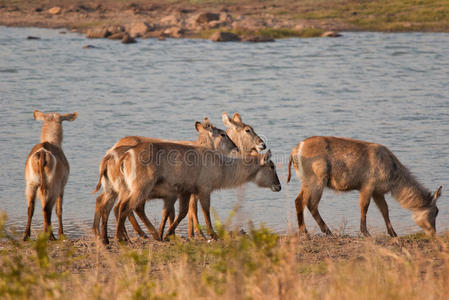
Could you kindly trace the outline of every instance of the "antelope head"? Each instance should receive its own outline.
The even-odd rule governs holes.
[[[225,131],[215,127],[210,122],[208,118],[204,118],[203,123],[197,122],[195,123],[195,127],[199,134],[198,140],[202,145],[218,151],[224,154],[228,154],[232,151],[238,152],[238,148],[226,133]]]
[[[422,228],[423,228],[427,235],[434,235],[436,232],[436,218],[438,214],[439,210],[436,204],[438,198],[440,197],[441,193],[442,186],[440,186],[434,194],[429,193],[428,197],[429,197],[430,206],[422,208],[417,209],[413,211],[413,218],[416,223]]]
[[[65,114],[53,113],[43,113],[37,110],[35,110],[33,114],[35,119],[39,121],[43,121],[44,123],[42,127],[41,138],[41,143],[46,141],[60,146],[62,141],[63,136],[62,129],[62,121],[72,121],[77,118],[78,114],[77,112]]]
[[[224,111],[222,115],[222,120],[227,129],[226,131],[229,136],[234,142],[242,153],[254,155],[266,149],[266,146],[263,140],[257,135],[252,127],[242,122],[242,119],[239,113],[235,113],[231,119]]]
[[[270,187],[271,191],[278,192],[281,190],[281,186],[276,170],[274,163],[271,160],[271,150],[269,150],[264,154],[259,155],[259,163],[261,167],[257,173],[255,178],[255,182],[258,186],[263,187]]]

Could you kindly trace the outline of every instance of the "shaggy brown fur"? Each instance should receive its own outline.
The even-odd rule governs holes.
[[[181,195],[180,204],[180,211],[176,219],[167,232],[166,237],[172,234],[178,224],[187,215],[189,194],[198,194],[205,216],[208,233],[214,237],[210,216],[210,195],[213,190],[236,187],[251,181],[262,187],[269,187],[274,191],[279,191],[281,188],[274,165],[270,159],[271,155],[270,151],[263,155],[255,156],[248,156],[241,158],[232,158],[206,148],[166,143],[142,143],[127,151],[121,160],[120,165],[127,188],[120,191],[120,203],[119,220],[117,225],[116,238],[120,240],[123,239],[123,229],[124,221],[129,211],[137,207],[148,198],[149,194],[156,188],[162,186],[167,193],[176,193]]]
[[[93,228],[94,233],[98,236],[100,215],[103,220],[102,232],[103,242],[107,243],[108,241],[106,230],[107,222],[104,218],[108,216],[119,191],[117,187],[120,180],[120,173],[114,170],[114,166],[123,153],[122,151],[114,151],[120,147],[128,146],[134,146],[142,142],[163,142],[165,140],[136,136],[130,136],[122,139],[113,146],[102,160],[100,164],[100,177],[95,192],[98,191],[102,184],[105,189],[105,191],[97,197]],[[165,141],[188,145],[199,146],[205,147],[211,149],[215,149],[227,154],[233,150],[237,150],[236,146],[223,130],[217,128],[211,124],[209,120],[205,118],[202,123],[196,122],[195,127],[198,132],[198,137],[196,141]],[[162,214],[162,220],[160,225],[158,235],[154,231],[154,227],[149,221],[144,212],[144,202],[140,207],[136,208],[136,212],[154,237],[158,240],[162,236],[167,218],[170,217],[170,224],[172,224],[174,217],[174,202],[171,194],[168,199],[164,199],[164,208]],[[145,236],[133,214],[131,212],[129,219],[135,230],[140,236]],[[162,198],[155,195],[150,199]],[[110,167],[111,169],[109,176],[103,176],[108,173]],[[113,184],[116,180],[117,184]]]
[[[266,146],[262,139],[257,135],[252,127],[242,121],[242,119],[239,113],[234,113],[234,114],[231,120],[225,111],[222,115],[223,124],[228,128],[226,132],[237,146],[239,150],[240,155],[257,155],[260,151],[264,150]],[[197,210],[197,204],[198,198],[194,195],[192,195],[189,206],[188,219],[188,236],[193,237],[195,232],[204,238],[205,237],[200,228],[199,225]]]
[[[59,235],[63,235],[62,214],[62,207],[64,188],[67,182],[69,174],[69,164],[62,150],[61,145],[63,137],[62,126],[62,121],[72,121],[76,119],[78,113],[64,114],[51,113],[45,114],[35,109],[34,114],[34,119],[44,121],[41,133],[41,143],[34,146],[27,158],[25,166],[26,195],[28,206],[28,219],[23,239],[26,240],[30,237],[31,231],[31,223],[34,212],[36,192],[38,194],[42,205],[44,220],[44,230],[48,231],[51,224],[51,216],[53,208],[56,202],[56,212],[58,217]],[[54,241],[55,237],[50,229],[49,238]]]
[[[361,231],[364,235],[369,236],[366,226],[366,215],[371,197],[375,202],[384,217],[388,232],[392,236],[397,236],[389,220],[388,207],[384,197],[385,194],[391,192],[392,196],[404,207],[412,210],[415,222],[429,234],[435,233],[435,219],[438,212],[436,201],[440,194],[441,187],[433,194],[423,187],[410,173],[407,169],[388,148],[379,144],[344,138],[316,136],[306,139],[293,148],[290,155],[288,181],[289,183],[291,176],[291,164],[295,169],[296,173],[302,184],[301,189],[295,201],[298,221],[299,231],[306,231],[303,212],[306,205],[323,232],[330,234],[330,230],[322,219],[318,211],[318,206],[324,187],[339,191],[347,191],[356,190],[360,191]]]

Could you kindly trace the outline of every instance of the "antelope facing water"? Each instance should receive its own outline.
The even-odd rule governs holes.
[[[318,211],[318,205],[325,187],[338,191],[347,191],[356,190],[360,191],[360,203],[361,217],[360,230],[365,236],[369,236],[366,226],[366,214],[372,197],[383,216],[388,232],[392,236],[397,236],[390,222],[388,208],[384,195],[390,192],[401,206],[412,211],[414,221],[430,235],[436,233],[435,222],[438,211],[436,202],[441,193],[441,186],[433,194],[423,187],[389,149],[379,144],[344,138],[316,136],[305,139],[292,149],[290,156],[288,178],[287,182],[290,182],[292,162],[301,184],[301,189],[295,201],[299,231],[306,232],[303,211],[306,205],[323,233],[331,234],[331,232],[321,217]]]
[[[222,112],[222,121],[227,128],[226,132],[231,139],[237,146],[239,150],[239,155],[255,155],[267,148],[263,140],[257,135],[252,127],[242,121],[240,114],[235,112],[231,119],[226,112]],[[205,237],[200,228],[199,225],[197,210],[197,197],[192,194],[190,201],[190,205],[188,213],[188,236],[193,238],[195,232],[204,238]],[[211,228],[208,228],[210,234],[214,239],[215,234]],[[202,213],[206,216],[206,211]]]
[[[160,186],[168,193],[176,193],[181,195],[180,204],[180,211],[176,219],[168,230],[166,237],[172,234],[178,224],[187,215],[190,194],[198,194],[199,199],[205,213],[206,225],[211,228],[210,211],[210,194],[215,190],[219,189],[236,187],[251,181],[262,187],[268,187],[275,191],[280,191],[281,187],[274,164],[271,160],[271,150],[262,155],[239,158],[228,157],[218,152],[203,148],[170,143],[142,143],[127,151],[123,156],[120,164],[127,189],[120,192],[120,208],[116,234],[116,238],[120,240],[123,238],[123,229],[124,221],[129,211],[137,207],[146,200],[151,192]]]
[[[143,142],[169,142],[195,146],[204,147],[208,149],[217,150],[224,154],[228,154],[234,150],[238,150],[236,146],[223,130],[217,128],[211,124],[207,117],[201,122],[196,122],[195,127],[198,132],[198,137],[196,141],[170,141],[144,137],[133,136],[124,138],[119,141],[109,150],[107,154],[102,160],[100,164],[100,177],[95,192],[99,190],[100,186],[103,186],[104,190],[97,199],[93,228],[94,233],[98,235],[98,230],[100,215],[102,218],[102,235],[104,243],[108,243],[107,232],[107,218],[117,196],[120,188],[121,180],[121,174],[119,168],[116,164],[118,160],[129,148]],[[178,193],[170,194],[165,197],[163,193],[157,192],[153,192],[148,199],[164,198],[164,207],[162,215],[162,220],[157,234],[154,227],[145,215],[144,208],[145,201],[135,210],[155,239],[161,239],[168,214],[172,222],[174,214],[174,210],[173,205],[177,197]],[[142,236],[145,235],[135,219],[132,213],[128,215],[134,229]]]
[[[71,121],[75,120],[78,114],[76,112],[71,114],[45,113],[35,110],[34,115],[35,119],[44,122],[42,127],[41,136],[41,142],[33,147],[26,161],[25,168],[25,174],[26,188],[25,192],[28,205],[28,220],[24,236],[24,241],[30,237],[31,229],[31,223],[34,212],[36,192],[38,194],[42,205],[44,221],[44,231],[48,231],[51,224],[51,216],[53,208],[56,202],[56,213],[58,217],[59,233],[60,238],[63,234],[62,211],[64,188],[67,182],[69,174],[69,164],[63,152],[61,147],[63,136],[62,125],[62,121]],[[49,239],[54,240],[55,238],[51,230],[49,233]]]

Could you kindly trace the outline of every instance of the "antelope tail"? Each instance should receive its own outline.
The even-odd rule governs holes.
[[[46,154],[44,151],[40,151],[39,154],[39,161],[40,179],[40,188],[42,195],[46,194],[47,190],[47,186],[45,180],[45,170],[44,168],[46,164],[46,160],[45,158]]]
[[[292,160],[292,155],[290,154],[288,166],[288,174],[287,183],[289,183],[291,178],[291,167],[293,159]]]
[[[101,182],[103,177],[107,177],[106,173],[107,171],[107,161],[109,160],[110,156],[111,155],[107,154],[102,159],[100,163],[99,177],[98,182],[95,189],[92,193],[93,194],[97,193],[101,187]]]

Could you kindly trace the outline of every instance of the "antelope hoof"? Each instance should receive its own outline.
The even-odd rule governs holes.
[[[102,239],[102,243],[105,245],[108,245],[110,243],[108,238],[106,237]]]
[[[162,240],[163,241],[169,242],[172,237],[176,237],[175,236],[174,234],[169,234],[167,233]]]
[[[162,239],[160,235],[154,234],[153,237],[153,239],[157,241],[161,241]]]
[[[371,236],[369,232],[365,230],[366,231],[362,231],[362,234],[366,237],[371,237]]]
[[[55,241],[56,239],[56,238],[52,232],[50,232],[49,237],[50,242],[51,241]]]
[[[23,241],[26,241],[30,239],[30,234],[29,233],[25,233],[23,237]]]
[[[210,233],[210,236],[212,240],[217,240],[218,238],[217,234],[215,232],[211,232],[213,233]]]
[[[392,231],[388,231],[389,235],[392,237],[397,237],[398,236],[394,230],[390,230]]]

